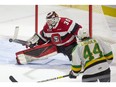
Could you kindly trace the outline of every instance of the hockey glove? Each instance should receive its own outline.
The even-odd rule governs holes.
[[[74,79],[76,79],[77,76],[75,76],[73,71],[71,70],[69,74],[69,78]]]
[[[28,47],[32,48],[36,45],[37,45],[39,38],[40,37],[36,34],[35,34],[26,42],[28,42],[27,45]]]
[[[35,34],[26,42],[28,42],[27,45],[29,46],[33,44],[34,45],[36,45],[38,43],[39,37],[37,34]]]

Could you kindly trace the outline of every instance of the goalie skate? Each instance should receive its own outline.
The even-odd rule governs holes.
[[[49,57],[57,54],[57,51],[56,46],[55,46],[52,44],[42,44],[44,45],[39,45],[29,49],[18,52],[16,54],[17,63],[20,64],[25,64],[35,60],[48,58]]]

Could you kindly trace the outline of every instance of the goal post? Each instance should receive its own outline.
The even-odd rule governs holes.
[[[89,34],[91,38],[92,36],[92,5],[89,5]]]
[[[38,34],[38,5],[35,5],[35,33]]]

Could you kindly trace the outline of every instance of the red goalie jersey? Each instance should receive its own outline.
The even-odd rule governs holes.
[[[76,38],[75,35],[77,35],[79,28],[80,28],[82,27],[78,24],[74,22],[73,21],[73,20],[66,18],[60,17],[58,23],[53,27],[49,27],[47,23],[45,25],[43,28],[44,29],[40,32],[40,36],[42,40],[46,42],[49,41],[50,41],[54,44],[58,46],[62,46],[63,45],[67,46],[75,42],[76,42]],[[40,41],[39,42],[40,44]]]

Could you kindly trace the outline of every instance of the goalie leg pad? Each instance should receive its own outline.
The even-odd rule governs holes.
[[[32,48],[18,52],[16,53],[17,63],[20,64],[25,64],[34,60],[43,59],[44,59],[57,54],[57,50],[56,46],[55,46],[51,44],[42,44],[44,45],[40,45],[33,47],[35,48]]]
[[[27,62],[26,58],[24,54],[19,54],[21,55],[17,55],[16,59],[18,64],[27,64]]]
[[[18,64],[26,64],[34,60],[37,60],[37,58],[23,54],[18,54],[20,55],[17,55],[16,59]]]

